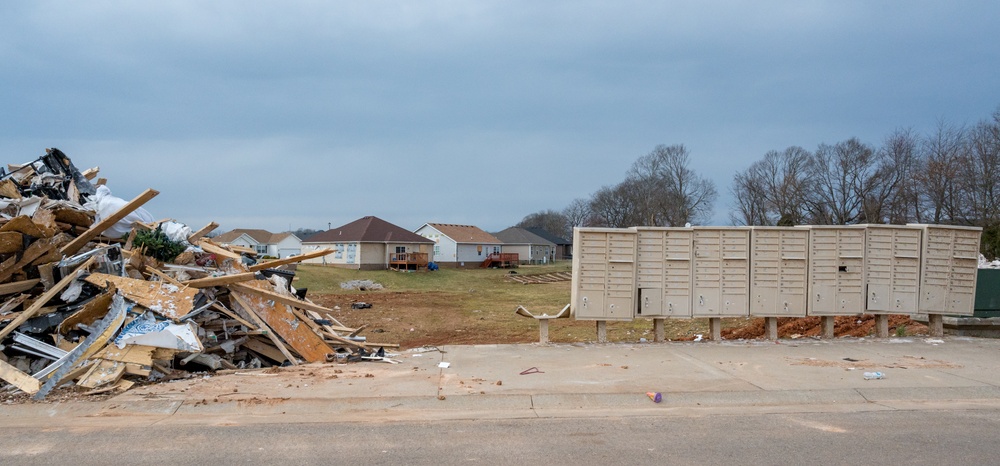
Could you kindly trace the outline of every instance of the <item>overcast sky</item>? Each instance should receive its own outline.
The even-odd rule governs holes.
[[[61,148],[80,169],[99,166],[114,194],[127,200],[152,187],[162,193],[145,207],[157,218],[174,218],[196,229],[215,220],[222,228],[325,229],[371,214],[411,230],[427,222],[471,224],[496,232],[543,208],[560,210],[573,200],[622,181],[631,163],[660,144],[684,144],[691,153],[692,168],[713,180],[720,194],[712,224],[729,224],[731,177],[770,150],[796,145],[809,149],[855,137],[876,146],[897,127],[931,132],[939,121],[972,125],[1000,107],[1000,1],[604,1],[474,1],[401,2],[261,1],[212,2],[8,1],[0,5],[0,164],[33,161],[48,147]]]

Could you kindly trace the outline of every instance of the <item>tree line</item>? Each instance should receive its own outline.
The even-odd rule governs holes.
[[[1000,107],[992,115],[969,127],[942,122],[925,135],[906,128],[893,131],[877,147],[852,138],[832,144],[820,144],[813,152],[797,146],[773,150],[734,175],[730,190],[734,201],[729,216],[732,224],[755,226],[811,224],[821,225],[933,223],[984,227],[983,253],[992,258],[1000,253],[1000,121]],[[575,227],[683,226],[689,223],[699,224],[710,220],[718,194],[713,182],[689,168],[690,154],[683,145],[659,145],[634,162],[621,183],[602,187],[586,198],[577,198],[561,211],[544,210],[526,216],[517,226],[536,227],[570,238]]]

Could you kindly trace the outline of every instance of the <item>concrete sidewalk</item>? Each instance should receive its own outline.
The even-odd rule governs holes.
[[[452,346],[404,351],[394,358],[402,364],[378,362],[309,365],[272,371],[248,371],[139,387],[101,403],[80,401],[0,406],[0,422],[26,425],[57,420],[79,424],[103,424],[128,417],[159,422],[304,422],[600,416],[663,415],[699,415],[737,413],[860,411],[903,409],[1000,409],[1000,340],[959,337],[915,338],[867,339],[639,343],[631,344],[547,344]],[[880,371],[886,375],[883,380],[865,380],[863,372]],[[664,401],[657,404],[647,397],[646,392],[661,392]]]

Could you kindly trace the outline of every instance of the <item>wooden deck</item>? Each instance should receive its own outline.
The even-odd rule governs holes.
[[[389,268],[396,270],[418,270],[422,268],[426,268],[429,262],[427,253],[394,253],[390,255],[389,264]]]
[[[519,254],[515,253],[490,253],[480,266],[482,268],[516,268],[519,264]]]

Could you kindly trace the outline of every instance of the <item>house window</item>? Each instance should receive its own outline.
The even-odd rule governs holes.
[[[257,245],[256,244],[255,249],[258,254],[266,254],[267,252],[267,245]]]
[[[335,260],[336,259],[343,259],[344,244],[336,244]]]
[[[404,246],[398,246],[395,248],[395,252],[398,254],[405,254],[406,252],[406,247]]]
[[[499,246],[495,246],[493,250],[494,253],[498,253],[500,252],[500,248]]]
[[[434,247],[434,251],[435,255],[441,254],[440,253],[440,246],[436,245]]]

